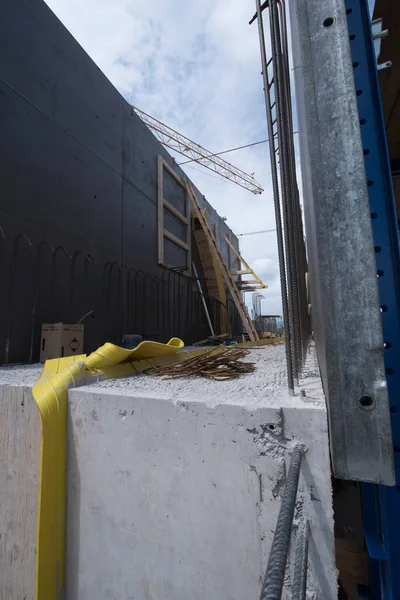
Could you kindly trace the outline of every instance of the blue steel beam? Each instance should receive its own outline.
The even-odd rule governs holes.
[[[398,230],[385,130],[367,0],[346,0],[345,3],[362,139],[368,188],[376,261],[385,348],[385,366],[391,415],[393,444],[395,461],[396,487],[362,483],[363,519],[365,536],[369,555],[370,595],[371,600],[379,598],[391,600],[400,598],[400,368],[400,260]]]
[[[383,335],[381,323],[380,302],[367,182],[365,172],[363,148],[344,0],[290,0],[291,28],[301,162],[313,327],[321,374],[327,403],[333,471],[338,478],[392,485],[395,481],[391,427],[391,419],[385,373]]]

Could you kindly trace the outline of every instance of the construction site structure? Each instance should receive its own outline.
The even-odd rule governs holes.
[[[220,322],[220,329],[219,333],[231,335],[231,329],[227,307],[227,296],[223,277],[219,261],[217,255],[213,251],[213,247],[210,243],[207,235],[198,217],[194,214],[193,219],[193,232],[201,263],[207,291],[210,298],[216,299],[219,303],[215,306],[213,318],[216,323]],[[209,226],[206,208],[203,209],[203,215]]]
[[[90,334],[89,352],[50,360],[43,366],[32,364],[0,368],[0,597],[78,600],[114,598],[243,598],[268,600],[317,598],[335,600],[339,597],[395,600],[400,597],[400,368],[400,265],[398,227],[392,185],[399,177],[400,90],[399,3],[377,0],[373,24],[367,0],[256,0],[255,30],[258,26],[266,111],[282,296],[284,346],[275,338],[261,340],[266,326],[278,329],[275,315],[263,316],[261,293],[253,292],[256,325],[251,321],[242,296],[238,260],[223,236],[238,250],[237,240],[140,119],[41,0],[4,0],[0,27],[0,90],[3,108],[0,213],[2,328],[5,361],[15,363],[17,343],[23,349],[21,362],[31,362],[39,323],[76,322],[91,314],[84,326]],[[249,339],[234,350],[184,347],[183,337],[214,332],[201,282],[243,323]],[[133,350],[119,347],[122,331],[138,331],[172,331],[168,343],[147,342]],[[295,81],[302,175],[304,216],[297,182],[298,160],[293,141],[292,77]],[[250,352],[250,361],[226,369],[243,381],[213,381],[220,353],[226,366],[233,355],[241,360]],[[179,379],[153,379],[158,369]],[[259,63],[253,63],[254,77],[259,76]]]
[[[238,251],[232,244],[228,237],[225,235],[225,239],[229,246],[240,262],[245,268],[236,271],[232,271],[232,276],[238,276],[249,275],[253,276],[253,279],[246,280],[238,279],[237,284],[242,292],[251,291],[259,289],[265,289],[269,287],[263,282]]]
[[[343,515],[353,530],[349,537],[342,533],[336,543],[340,580],[347,582],[343,597],[391,600],[400,597],[400,493],[400,418],[400,266],[398,224],[400,201],[398,182],[400,115],[399,4],[395,2],[356,0],[266,0],[256,0],[256,12],[249,23],[257,22],[268,131],[278,245],[289,381],[293,386],[304,371],[311,322],[327,405],[332,464],[336,488],[341,489],[334,503],[337,513],[337,530],[344,529]],[[286,566],[281,535],[275,535],[260,598],[280,598]],[[307,252],[304,245],[303,218],[296,181],[296,167],[294,156],[291,80],[294,76],[296,109],[299,135]],[[294,455],[284,500],[276,531],[284,531],[293,517],[293,492],[299,469]],[[303,527],[299,542],[298,575],[292,597],[305,598],[308,526]],[[292,46],[293,64],[289,68],[288,47]],[[357,481],[351,490],[345,480]],[[290,32],[286,21],[290,17]]]
[[[231,297],[242,320],[245,330],[249,337],[250,341],[256,341],[259,337],[241,295],[229,269],[224,260],[208,221],[206,214],[202,211],[195,194],[190,185],[187,188],[189,197],[193,207],[196,218],[202,230],[218,269],[221,273]]]
[[[274,229],[263,230],[257,231],[248,232],[237,234],[238,237],[242,237],[244,236],[260,234],[274,232],[276,231],[275,227]]]
[[[240,169],[234,166],[216,154],[210,152],[197,143],[155,118],[134,106],[132,108],[135,112],[149,128],[160,142],[167,147],[174,150],[179,153],[197,163],[216,173],[222,177],[250,191],[255,194],[262,194],[263,188],[256,181],[253,176],[246,173]]]

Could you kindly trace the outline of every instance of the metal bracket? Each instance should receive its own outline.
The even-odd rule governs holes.
[[[392,66],[392,62],[391,61],[387,61],[387,62],[379,64],[377,64],[377,70],[379,71],[384,69],[389,68]]]
[[[371,22],[372,37],[374,41],[374,47],[377,65],[377,70],[382,70],[388,68],[392,66],[392,61],[387,61],[384,63],[379,64],[378,61],[380,55],[381,47],[381,40],[389,36],[389,30],[385,29],[384,31],[382,28],[382,18],[380,18],[375,20]]]

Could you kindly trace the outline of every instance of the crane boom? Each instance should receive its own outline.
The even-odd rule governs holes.
[[[277,230],[275,229],[271,229],[267,230],[262,230],[258,231],[248,232],[237,234],[237,237],[259,234],[273,232]]]
[[[256,194],[260,194],[264,191],[260,184],[257,183],[253,176],[246,173],[222,158],[210,152],[200,145],[143,111],[133,106],[135,112],[150,129],[162,144],[174,150],[227,179]]]

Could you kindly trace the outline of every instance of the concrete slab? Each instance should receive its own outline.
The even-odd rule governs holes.
[[[31,388],[40,376],[43,370],[43,364],[37,363],[30,365],[16,365],[0,367],[0,385],[4,384],[14,386],[27,386]]]
[[[305,443],[308,448],[302,467],[295,517],[294,538],[299,517],[306,516],[311,523],[309,597],[329,600],[337,597],[327,419],[314,351],[309,356],[306,375],[294,397],[286,392],[284,350],[282,346],[270,346],[250,352],[249,359],[257,362],[257,372],[233,382],[209,381],[202,379],[161,379],[143,375],[103,382],[69,391],[67,513],[67,600],[114,599],[235,600],[242,598],[258,598],[280,505],[291,451],[296,443]],[[285,588],[289,594],[293,559],[291,555]]]
[[[133,377],[114,379],[106,379],[97,383],[96,388],[105,392],[137,395],[144,394],[155,398],[164,399],[199,401],[206,402],[208,406],[215,406],[229,399],[229,403],[236,406],[257,407],[271,406],[275,407],[286,406],[301,406],[305,403],[324,407],[325,403],[322,391],[317,362],[314,349],[310,351],[303,380],[301,386],[310,386],[315,379],[316,385],[315,393],[310,395],[304,395],[298,387],[296,395],[290,395],[287,388],[287,381],[284,344],[262,346],[256,349],[251,349],[246,360],[256,363],[256,372],[241,377],[237,380],[215,381],[201,377],[183,378],[153,377],[144,374]]]
[[[256,372],[233,382],[209,381],[202,379],[163,379],[140,375],[124,379],[103,381],[69,391],[68,440],[68,475],[66,600],[119,599],[230,600],[258,597],[280,504],[292,447],[302,441],[308,448],[301,472],[294,527],[294,543],[299,518],[306,515],[311,522],[309,598],[337,598],[327,419],[314,349],[308,356],[304,377],[293,397],[287,393],[283,344],[251,350],[248,360],[256,361]],[[34,600],[38,482],[40,451],[40,421],[30,389],[42,371],[42,364],[0,368],[0,503],[3,508],[0,518],[0,600],[16,594],[27,600]],[[286,591],[289,596],[293,557],[292,549],[286,577]]]
[[[13,380],[13,384],[0,383],[0,557],[0,600],[16,599],[35,600],[36,546],[36,539],[38,511],[38,486],[40,467],[40,448],[41,432],[40,417],[30,387],[24,384],[22,378],[9,377],[11,372],[7,368],[7,377],[3,377],[4,370],[0,371],[0,381],[8,378]]]

